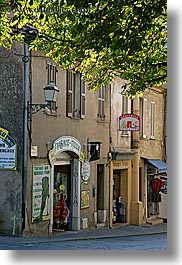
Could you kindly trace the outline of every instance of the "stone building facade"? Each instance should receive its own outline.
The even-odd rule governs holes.
[[[167,183],[166,146],[166,103],[166,87],[148,89],[144,92],[142,97],[136,96],[132,101],[123,94],[121,89],[127,82],[116,77],[111,87],[111,140],[112,138],[110,150],[111,154],[110,165],[110,223],[111,227],[115,222],[124,222],[137,225],[147,222],[151,218],[156,218],[160,216],[160,207],[161,202],[155,202],[153,198],[153,192],[151,182],[154,179],[161,179],[163,182],[158,181],[162,184]],[[127,116],[129,126],[132,121],[131,116],[133,115],[140,118],[140,126],[139,130],[134,130],[130,127],[126,128],[121,128],[120,124],[121,118]],[[164,196],[159,191],[159,197]],[[119,197],[120,203],[117,202]]]
[[[15,44],[12,50],[6,50],[2,48],[0,50],[0,81],[1,85],[0,90],[0,183],[1,181],[0,190],[0,233],[17,234],[21,233],[22,229],[22,182],[23,170],[22,166],[23,156],[23,63],[20,57],[15,54],[20,54],[24,51],[21,46]],[[7,152],[11,149],[11,153]]]
[[[0,69],[0,79],[1,83],[0,96],[0,177],[1,181],[0,192],[0,232],[15,235],[46,235],[51,234],[55,231],[84,229],[111,226],[117,222],[139,225],[148,220],[153,215],[158,215],[158,208],[150,201],[151,189],[151,180],[166,174],[165,121],[166,108],[165,103],[164,88],[155,88],[145,91],[142,98],[137,96],[132,101],[122,94],[121,88],[126,82],[116,77],[111,86],[102,87],[95,93],[90,92],[78,73],[70,70],[65,71],[43,53],[38,51],[30,52],[28,58],[24,56],[23,45],[15,43],[12,50],[0,49],[1,60]],[[138,130],[124,130],[120,122],[128,115],[140,118],[140,125]],[[45,85],[52,83],[58,88],[57,99],[52,102],[45,102],[44,93]],[[28,71],[27,104],[27,110],[24,102],[25,89],[25,67]],[[40,110],[39,107],[46,103],[51,103]],[[25,127],[25,116],[26,110],[28,114]],[[129,125],[133,126],[130,120]]]
[[[19,235],[23,231],[24,235],[36,235],[49,234],[57,230],[75,230],[107,226],[109,222],[109,192],[108,188],[109,170],[107,165],[109,148],[110,102],[110,86],[103,87],[96,93],[91,93],[87,88],[87,84],[83,83],[79,74],[72,71],[66,71],[57,66],[50,58],[46,58],[43,52],[30,52],[27,60],[22,61],[25,57],[23,46],[15,44],[12,50],[1,50],[1,57],[3,61],[1,65],[1,102],[0,106],[1,122],[1,145],[4,145],[3,133],[9,132],[16,144],[17,149],[16,166],[12,169],[0,167],[1,189],[0,232]],[[53,81],[59,90],[57,100],[46,108],[38,111],[36,104],[40,105],[46,103],[44,97],[44,86]],[[28,63],[28,77],[27,128],[24,127],[24,91],[25,73],[23,69]],[[26,137],[26,146],[22,143]],[[25,152],[27,157],[25,166]],[[58,218],[61,213],[62,219]],[[2,159],[6,159],[5,155]]]

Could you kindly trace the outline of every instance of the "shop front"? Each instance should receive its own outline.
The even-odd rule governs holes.
[[[51,204],[50,231],[51,232],[55,230],[57,231],[66,230],[80,230],[80,162],[81,146],[78,140],[73,137],[69,136],[62,136],[54,141],[53,145],[53,149],[49,150],[49,158],[51,166],[51,199],[52,203]]]
[[[132,178],[131,176],[132,172],[131,161],[133,158],[134,154],[131,152],[122,151],[118,150],[116,151],[115,149],[115,151],[112,155],[112,160],[110,166],[110,224],[111,228],[114,224],[129,223],[130,223],[130,218],[131,218],[130,214],[131,194],[131,184]]]
[[[167,188],[164,187],[167,187],[167,166],[165,162],[161,160],[157,160],[151,159],[152,160],[147,160],[147,180],[146,178],[147,186],[147,212],[146,210],[147,215],[147,219],[149,219],[152,217],[160,217],[162,213],[162,211],[164,212],[166,211],[163,206],[164,205],[166,205],[164,201],[165,200],[166,201]],[[165,193],[164,195],[162,194]],[[162,204],[162,209],[161,207]]]

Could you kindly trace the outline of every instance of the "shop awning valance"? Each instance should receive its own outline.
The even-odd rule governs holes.
[[[112,156],[112,160],[132,160],[136,152],[134,152],[130,149],[121,149],[116,147],[114,148],[113,148],[111,152]]]
[[[159,169],[159,173],[167,173],[167,165],[164,161],[160,160],[151,159],[147,161],[155,167]]]

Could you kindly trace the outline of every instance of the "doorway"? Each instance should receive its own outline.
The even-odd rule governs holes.
[[[104,206],[104,164],[98,164],[97,167],[97,200],[96,204],[97,208],[97,223],[104,223],[106,218],[105,216],[104,218],[104,211],[105,213]]]
[[[70,164],[65,164],[67,165],[58,165],[54,166],[54,180],[53,201],[53,230],[69,230],[70,228],[71,213],[70,209],[71,195],[71,168]]]
[[[147,178],[147,218],[154,217],[152,216],[157,216],[159,213],[159,202],[161,202],[161,194],[157,191],[155,190],[152,184],[159,178],[154,178],[154,175],[148,175]],[[160,185],[161,181],[160,179],[159,181],[157,181],[157,184],[155,184],[155,188],[158,188],[158,185]]]
[[[127,170],[113,170],[113,208],[112,217],[113,223],[126,223],[126,214],[127,196]]]

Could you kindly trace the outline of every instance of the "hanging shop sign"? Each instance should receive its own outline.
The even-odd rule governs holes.
[[[90,165],[88,160],[84,160],[82,167],[82,172],[81,177],[83,181],[88,181],[90,177]]]
[[[44,165],[33,165],[33,190],[32,195],[33,193],[32,202],[32,223],[36,223],[42,221],[49,220],[50,218],[50,166],[46,164]]]
[[[140,116],[139,116],[135,114],[124,114],[119,117],[119,130],[122,131],[139,131],[140,129]]]
[[[9,135],[9,131],[8,131],[5,129],[0,127],[0,171],[1,169],[6,170],[16,170],[17,164],[17,145],[15,139]]]

